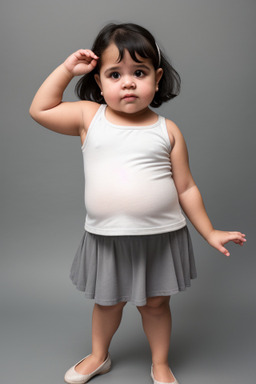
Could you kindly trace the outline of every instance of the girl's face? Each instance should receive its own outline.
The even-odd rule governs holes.
[[[134,61],[131,57],[128,51],[124,51],[124,55],[122,61],[118,63],[119,53],[118,49],[113,42],[103,53],[101,57],[101,66],[99,74],[95,74],[95,79],[101,90],[106,103],[112,110],[120,113],[132,115],[147,109],[153,99],[158,88],[158,84],[162,76],[163,70],[160,68],[156,70],[153,66],[150,59],[138,56],[140,63]]]

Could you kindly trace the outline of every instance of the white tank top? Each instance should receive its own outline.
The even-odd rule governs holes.
[[[86,210],[85,229],[89,232],[101,235],[142,235],[162,233],[176,230],[186,226],[186,221],[181,211],[176,190],[172,176],[170,158],[171,147],[164,118],[160,116],[155,124],[147,126],[121,126],[110,123],[105,116],[106,105],[101,105],[91,123],[82,147],[85,181],[85,204]]]

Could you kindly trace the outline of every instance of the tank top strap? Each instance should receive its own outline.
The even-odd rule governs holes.
[[[162,132],[163,139],[165,140],[169,153],[170,153],[172,149],[169,136],[168,133],[166,124],[166,120],[165,117],[159,115],[159,122],[160,128]]]

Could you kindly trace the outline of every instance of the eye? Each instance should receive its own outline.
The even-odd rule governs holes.
[[[112,72],[110,75],[111,78],[115,79],[119,79],[120,78],[120,74],[117,72]]]
[[[142,77],[144,74],[145,73],[141,70],[136,70],[134,74],[136,77]]]

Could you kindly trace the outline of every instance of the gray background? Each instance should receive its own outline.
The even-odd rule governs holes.
[[[227,258],[208,246],[191,226],[199,278],[193,281],[190,290],[172,297],[173,329],[170,363],[181,384],[242,383],[255,383],[255,260],[253,248],[255,211],[255,67],[255,30],[256,2],[252,0],[160,0],[99,1],[69,0],[6,0],[1,2],[0,25],[1,47],[1,149],[1,276],[0,280],[1,312],[0,376],[3,383],[62,383],[64,372],[74,363],[90,352],[90,336],[92,301],[87,301],[72,285],[69,279],[69,269],[83,232],[85,210],[83,204],[83,172],[79,138],[59,135],[42,128],[31,119],[28,112],[34,94],[46,76],[70,54],[80,48],[89,48],[100,28],[110,21],[139,23],[149,29],[155,36],[160,46],[172,60],[182,79],[182,90],[179,97],[163,106],[159,112],[177,123],[185,136],[189,149],[192,172],[201,191],[212,223],[219,229],[240,230],[247,234],[248,242],[243,248],[230,245],[231,257]],[[95,378],[95,382],[114,383],[150,383],[150,354],[136,307],[129,305],[125,308],[123,321],[110,349],[114,362],[114,368],[107,376]],[[74,100],[74,81],[65,93],[65,99]]]

